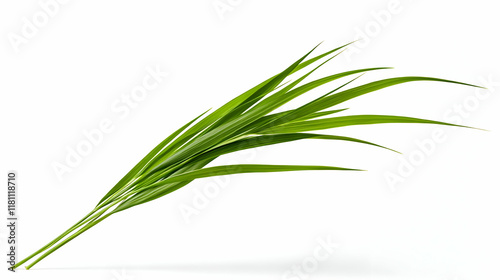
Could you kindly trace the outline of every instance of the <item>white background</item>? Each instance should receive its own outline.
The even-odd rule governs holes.
[[[319,53],[361,37],[350,53],[338,56],[314,77],[352,69],[388,65],[396,68],[364,75],[357,84],[387,77],[417,75],[445,78],[486,86],[491,91],[477,91],[471,87],[427,82],[404,84],[367,95],[343,104],[351,109],[345,113],[391,114],[462,122],[488,131],[409,124],[361,126],[323,132],[358,137],[400,150],[403,155],[359,144],[314,140],[285,144],[221,158],[219,163],[317,164],[361,168],[368,172],[308,172],[238,175],[228,178],[199,180],[174,193],[150,203],[127,210],[108,219],[72,241],[28,271],[20,269],[14,274],[2,269],[2,279],[235,279],[283,279],[289,269],[310,259],[320,238],[333,240],[339,247],[308,274],[306,279],[434,279],[445,280],[500,279],[500,214],[498,173],[500,82],[498,26],[498,8],[495,1],[373,1],[70,1],[61,5],[29,38],[21,36],[23,27],[45,11],[38,1],[2,1],[0,11],[1,163],[2,174],[11,169],[19,171],[19,255],[24,258],[76,222],[142,157],[172,131],[208,108],[215,107],[288,66],[322,40]],[[86,139],[82,131],[96,129],[103,119],[111,119],[114,128],[80,163],[59,180],[52,167],[55,162],[64,163],[67,152]],[[124,117],[111,107],[127,95],[156,67],[170,74]],[[198,193],[216,185],[221,190],[186,220],[179,207],[193,207]],[[385,177],[389,173],[398,174],[398,168],[413,155],[413,171],[392,188]],[[330,84],[289,105],[296,105],[335,86]],[[416,142],[434,141],[434,147],[425,155]],[[6,254],[6,227],[0,229],[2,255]],[[438,128],[445,141],[429,140]],[[25,40],[12,43],[13,36]],[[458,106],[465,108],[460,116]]]

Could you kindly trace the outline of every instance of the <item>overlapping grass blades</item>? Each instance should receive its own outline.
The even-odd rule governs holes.
[[[345,136],[308,133],[313,131],[345,126],[390,123],[419,123],[460,126],[442,122],[402,116],[372,115],[359,115],[326,117],[347,110],[340,108],[328,109],[345,101],[368,93],[399,84],[416,81],[429,81],[453,83],[469,86],[473,85],[448,80],[426,77],[402,77],[385,79],[342,90],[359,76],[327,92],[323,95],[295,109],[276,113],[272,113],[288,102],[318,87],[347,76],[360,75],[372,71],[387,69],[387,67],[369,68],[348,71],[331,75],[302,84],[300,84],[316,70],[341,52],[348,44],[305,60],[315,48],[281,72],[243,93],[209,114],[205,112],[177,130],[158,145],[121,179],[98,203],[91,212],[59,236],[28,257],[16,264],[16,268],[31,259],[38,256],[27,268],[28,269],[74,238],[113,214],[161,197],[186,185],[195,179],[213,176],[243,173],[315,170],[359,170],[348,168],[325,166],[271,165],[253,164],[204,167],[220,156],[241,150],[306,139],[320,139],[356,142],[386,148],[370,142]],[[296,79],[288,82],[284,82],[290,75],[324,58],[325,61]]]

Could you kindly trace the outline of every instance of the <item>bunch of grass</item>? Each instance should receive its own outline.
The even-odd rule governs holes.
[[[436,121],[403,116],[381,115],[361,115],[333,116],[345,109],[331,108],[353,98],[391,86],[414,81],[431,81],[452,83],[473,86],[469,84],[435,78],[410,76],[384,79],[349,88],[344,88],[364,73],[388,68],[383,67],[352,70],[331,75],[305,83],[303,81],[315,71],[340,53],[348,44],[307,59],[316,47],[281,72],[257,85],[210,113],[206,112],[184,125],[161,142],[121,179],[97,204],[88,214],[56,238],[26,258],[16,264],[14,268],[37,256],[25,269],[28,269],[73,239],[110,216],[127,209],[159,198],[179,189],[196,179],[206,177],[241,173],[295,171],[304,170],[360,170],[356,169],[328,166],[244,164],[206,167],[210,162],[223,155],[241,150],[306,139],[319,139],[349,141],[381,147],[385,147],[359,139],[344,136],[310,133],[314,131],[346,126],[388,123],[420,123],[444,125],[457,125]],[[274,112],[288,102],[318,87],[339,79],[350,76],[355,78],[294,109],[278,112]],[[318,66],[291,81],[284,81],[292,74],[317,62]]]

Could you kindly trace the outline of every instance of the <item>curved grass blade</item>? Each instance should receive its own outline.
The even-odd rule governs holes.
[[[315,112],[323,110],[339,104],[359,96],[375,91],[388,87],[404,83],[418,81],[429,81],[444,82],[482,88],[475,85],[449,80],[429,77],[409,76],[407,77],[402,77],[390,78],[373,82],[342,91],[332,95],[328,95],[304,106],[291,113],[286,117],[290,120],[299,118]]]
[[[201,160],[211,158],[215,158],[222,155],[239,151],[249,149],[266,146],[301,140],[308,139],[337,140],[353,142],[365,144],[374,146],[397,152],[391,149],[374,143],[354,138],[342,136],[307,133],[286,133],[282,134],[274,134],[250,137],[232,142],[203,153],[191,160],[194,162]]]
[[[119,212],[131,207],[147,202],[165,195],[174,191],[185,185],[184,183],[180,186],[174,183],[190,182],[193,180],[203,178],[216,176],[237,174],[246,173],[255,173],[278,172],[295,171],[318,170],[332,170],[355,171],[363,171],[365,170],[327,166],[277,165],[267,165],[247,164],[245,165],[231,165],[211,167],[191,171],[170,177],[164,180],[148,186],[143,189],[135,196],[119,205],[114,212]]]
[[[399,116],[381,115],[353,115],[351,116],[345,116],[306,121],[296,122],[275,127],[261,131],[262,134],[289,133],[294,133],[306,131],[310,131],[327,129],[346,126],[374,124],[391,123],[419,123],[434,124],[472,128],[466,126],[431,120],[416,118]]]
[[[170,183],[186,181],[190,181],[201,178],[225,175],[228,175],[244,173],[252,173],[275,172],[295,171],[316,170],[335,170],[358,171],[364,171],[359,169],[345,168],[340,167],[324,166],[300,165],[280,165],[246,164],[239,165],[227,165],[211,167],[190,171],[173,176],[154,184],[149,185],[140,191],[163,186]]]

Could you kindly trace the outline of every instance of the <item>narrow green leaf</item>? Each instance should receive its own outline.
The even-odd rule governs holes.
[[[346,116],[336,117],[314,120],[310,120],[286,124],[261,131],[260,133],[266,134],[285,133],[295,133],[299,132],[320,130],[333,128],[346,126],[374,124],[391,123],[418,123],[435,124],[452,126],[463,127],[467,126],[458,125],[444,122],[401,116],[379,115],[353,115],[351,116]]]
[[[226,154],[248,149],[272,145],[306,139],[338,140],[354,142],[371,145],[394,151],[394,150],[388,148],[374,143],[354,138],[342,136],[307,133],[287,133],[283,134],[274,134],[250,137],[232,142],[218,147],[203,153],[191,160],[193,162],[206,159],[213,158]]]
[[[442,79],[427,77],[418,77],[410,76],[408,77],[403,77],[391,78],[377,81],[342,91],[332,95],[326,96],[299,108],[287,117],[291,120],[302,117],[314,112],[320,111],[354,98],[368,93],[399,84],[416,81],[431,81],[444,82],[477,87],[477,86],[465,83]]]
[[[177,175],[175,175],[166,179],[146,187],[143,189],[150,189],[163,186],[163,185],[176,182],[189,181],[201,178],[225,175],[228,175],[244,173],[278,172],[293,171],[318,170],[338,170],[359,171],[363,171],[359,169],[355,169],[338,167],[326,166],[292,165],[270,165],[248,164],[243,164],[239,165],[227,165],[211,167],[190,171]]]

